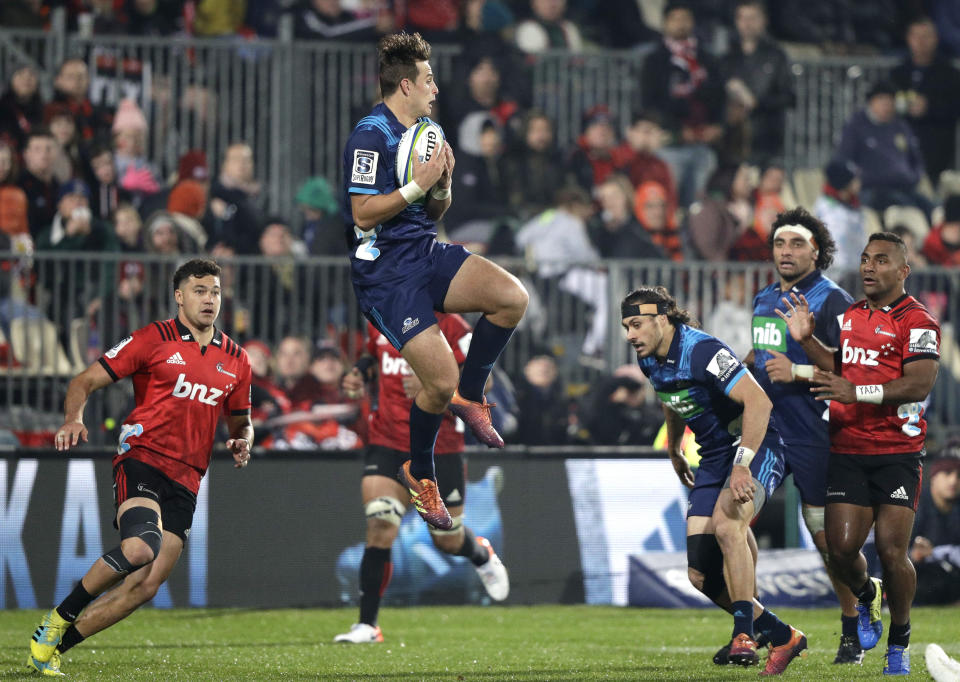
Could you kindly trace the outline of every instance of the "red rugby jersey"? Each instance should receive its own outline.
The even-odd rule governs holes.
[[[405,452],[410,449],[409,416],[412,400],[406,397],[402,383],[403,377],[413,374],[407,362],[401,355],[373,325],[368,323],[367,351],[377,360],[379,375],[378,407],[371,416],[369,426],[369,443]],[[469,324],[460,315],[439,313],[437,317],[440,328],[453,351],[458,365],[464,362],[472,334]],[[440,427],[435,447],[435,455],[462,452],[464,448],[463,424],[450,413],[446,412]]]
[[[115,381],[132,374],[135,394],[135,407],[122,426],[117,453],[113,460],[114,465],[127,458],[137,459],[161,471],[172,480],[196,493],[209,464],[219,415],[245,415],[250,413],[251,368],[246,351],[218,329],[209,345],[202,349],[187,328],[177,318],[151,323],[122,340],[98,360]]]
[[[937,320],[913,296],[905,295],[879,310],[871,310],[864,299],[852,304],[843,315],[839,347],[836,358],[841,376],[855,384],[884,384],[903,376],[903,365],[919,359],[939,359],[940,329]],[[861,403],[843,404],[831,400],[830,407],[831,451],[852,454],[882,454],[918,452],[924,448],[926,424],[921,403],[907,403],[902,405]]]

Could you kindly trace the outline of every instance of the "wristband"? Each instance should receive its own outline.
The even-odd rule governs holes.
[[[802,365],[793,363],[791,366],[791,375],[794,380],[798,377],[810,380],[813,376],[814,369],[813,365],[806,364]]]
[[[443,188],[435,187],[430,193],[430,197],[435,200],[442,201],[448,199],[451,195],[451,188]]]
[[[883,386],[878,384],[873,385],[859,385],[855,386],[857,402],[876,404],[881,404],[883,401]]]
[[[426,192],[413,180],[398,189],[399,191],[408,204],[411,204],[424,196]]]
[[[743,446],[737,448],[733,462],[734,465],[749,467],[756,454],[754,450]]]

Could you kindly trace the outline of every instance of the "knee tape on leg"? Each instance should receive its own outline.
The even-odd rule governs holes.
[[[428,528],[431,535],[435,537],[441,537],[459,534],[463,526],[463,516],[454,516],[452,519],[452,527],[448,530],[442,530],[428,524]]]
[[[709,534],[698,534],[687,537],[688,566],[700,572],[704,577],[702,592],[713,601],[722,594],[726,588],[723,572],[723,555],[715,535]]]
[[[406,509],[405,505],[397,499],[386,496],[382,496],[372,500],[365,505],[365,515],[368,520],[375,519],[387,522],[397,526],[400,525]]]
[[[802,515],[806,526],[811,535],[814,536],[818,533],[825,530],[825,523],[824,519],[825,511],[824,507],[814,507],[804,506],[802,510]]]
[[[162,543],[162,533],[159,526],[159,516],[156,511],[146,507],[133,507],[124,513],[120,518],[118,523],[122,541],[136,536],[150,548],[153,561],[159,553]],[[123,553],[119,545],[102,556],[103,560],[117,573],[127,574],[151,562],[135,564],[131,563]]]

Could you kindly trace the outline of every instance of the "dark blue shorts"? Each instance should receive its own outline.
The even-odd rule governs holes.
[[[689,495],[687,516],[712,516],[716,502],[730,475],[735,448],[731,448],[727,456],[713,456],[702,459],[695,476],[695,484]],[[784,478],[783,444],[778,432],[768,432],[750,465],[753,478],[760,482],[768,500]]]
[[[826,498],[827,476],[830,456],[829,447],[824,448],[811,445],[787,445],[784,451],[786,465],[785,476],[792,473],[794,477],[794,482],[800,492],[801,501],[805,504],[820,507],[825,506]]]
[[[401,279],[369,286],[353,285],[363,314],[397,350],[401,349],[410,339],[437,322],[434,311],[443,311],[443,303],[451,281],[470,254],[463,246],[434,241],[428,253]]]

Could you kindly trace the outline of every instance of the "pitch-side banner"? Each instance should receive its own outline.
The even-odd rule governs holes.
[[[761,550],[758,556],[757,581],[760,601],[766,606],[783,607],[822,607],[837,606],[837,601],[818,552],[804,549]],[[687,578],[686,552],[664,552],[630,556],[629,561],[629,605],[644,607],[700,607],[713,606],[709,600],[693,588]]]

